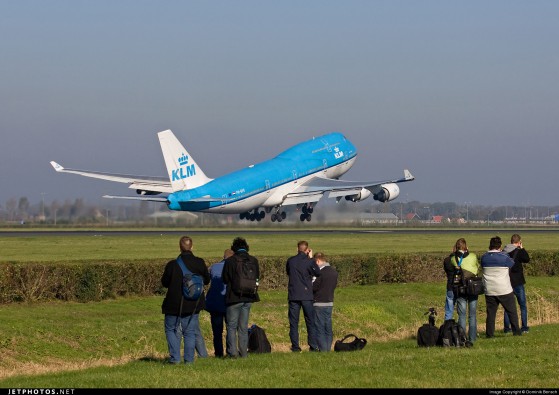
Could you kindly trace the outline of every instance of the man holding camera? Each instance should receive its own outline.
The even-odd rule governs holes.
[[[313,304],[313,277],[318,277],[321,275],[319,267],[313,258],[313,253],[306,241],[299,241],[297,248],[297,255],[288,258],[286,265],[286,270],[288,277],[288,315],[290,327],[289,333],[291,344],[291,351],[296,352],[301,352],[299,341],[299,332],[298,332],[300,312],[302,307],[307,330],[307,340],[310,351],[319,351],[316,337],[315,314]]]

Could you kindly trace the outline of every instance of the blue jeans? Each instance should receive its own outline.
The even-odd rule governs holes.
[[[333,306],[314,306],[315,313],[316,335],[317,343],[318,347],[321,352],[327,352],[331,350],[333,339],[332,320],[332,316]]]
[[[208,357],[208,354],[203,335],[202,336],[201,330],[199,324],[196,328],[195,341],[195,349],[197,353],[200,358],[204,358]]]
[[[174,363],[181,363],[181,332],[184,339],[184,360],[186,363],[190,363],[194,362],[194,358],[196,343],[196,334],[201,333],[199,327],[199,314],[194,314],[190,316],[180,317],[172,315],[165,315],[164,326],[170,357],[169,362]]]
[[[513,287],[513,292],[516,297],[516,299],[520,308],[521,322],[521,331],[528,331],[529,329],[527,322],[527,301],[526,297],[525,288],[523,284]],[[504,331],[508,332],[512,331],[509,316],[505,311],[504,316]]]
[[[445,314],[444,319],[445,321],[453,318],[454,308],[454,294],[452,290],[447,290],[446,295],[445,310]]]
[[[291,351],[300,351],[301,349],[299,343],[299,332],[298,332],[300,311],[302,307],[307,330],[307,342],[311,350],[319,350],[316,340],[315,315],[313,301],[310,300],[306,301],[295,301],[289,300],[288,303],[289,335],[291,343]]]
[[[224,322],[226,322],[226,314],[219,312],[210,312],[210,316],[211,322],[213,339],[214,353],[215,357],[223,357],[224,355],[223,340]]]
[[[228,356],[233,357],[241,356],[242,358],[247,357],[248,349],[248,326],[250,310],[252,303],[248,302],[241,302],[232,305],[228,305],[226,309],[226,325],[227,329],[226,340],[226,351]]]
[[[477,315],[476,317],[478,297],[479,296],[475,295],[471,296],[471,295],[458,297],[456,302],[458,315],[458,323],[464,330],[466,333],[466,317],[467,309],[469,310],[468,315],[468,319],[469,327],[467,332],[468,336],[468,340],[472,343],[476,341],[477,337]]]

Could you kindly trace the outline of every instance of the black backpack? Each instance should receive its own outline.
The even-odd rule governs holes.
[[[466,334],[463,328],[453,319],[449,319],[442,324],[439,329],[439,335],[437,345],[444,347],[471,347],[472,343],[467,340]]]
[[[257,292],[259,283],[258,274],[258,264],[246,254],[234,254],[236,267],[235,270],[236,274],[232,280],[232,291],[239,296],[254,296]]]
[[[271,345],[267,337],[264,329],[260,327],[255,324],[253,324],[249,329],[248,348],[248,352],[255,353],[271,353]]]
[[[435,325],[435,318],[437,314],[436,310],[434,308],[430,308],[425,314],[429,314],[429,324],[424,324],[418,329],[417,334],[417,343],[419,347],[429,347],[436,346],[438,341],[439,333],[439,329]]]

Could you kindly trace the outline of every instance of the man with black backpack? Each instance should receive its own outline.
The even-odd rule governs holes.
[[[189,236],[182,236],[179,242],[181,254],[175,259],[168,262],[164,270],[161,280],[162,285],[168,289],[162,304],[162,313],[165,314],[164,327],[170,356],[169,363],[176,364],[181,363],[181,332],[184,339],[184,363],[190,363],[194,362],[196,342],[196,334],[200,335],[198,341],[203,342],[199,325],[199,312],[205,308],[205,297],[203,291],[196,300],[187,299],[183,293],[183,280],[184,276],[179,259],[191,275],[200,275],[203,279],[203,283],[207,285],[210,281],[210,275],[203,259],[193,255],[192,250],[193,241]]]
[[[259,264],[257,259],[249,254],[249,246],[244,238],[238,237],[233,240],[231,248],[235,254],[225,260],[222,275],[223,283],[227,285],[225,303],[226,301],[226,325],[227,329],[226,340],[226,351],[227,357],[235,358],[238,357],[244,358],[248,356],[248,327],[250,311],[253,302],[259,302],[258,288],[260,276]]]

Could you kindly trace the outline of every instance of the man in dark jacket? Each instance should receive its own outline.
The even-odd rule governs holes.
[[[223,283],[227,285],[225,302],[226,304],[226,325],[227,329],[226,338],[226,352],[228,357],[235,358],[239,356],[244,359],[248,354],[248,327],[250,311],[252,303],[260,301],[257,290],[258,282],[260,275],[258,260],[254,257],[248,254],[249,246],[244,238],[238,237],[233,240],[231,248],[235,254],[226,259],[223,268],[222,277]],[[237,270],[238,265],[243,265],[253,271],[256,278],[256,287],[252,293],[243,293],[235,289],[240,276]]]
[[[511,237],[511,243],[506,245],[503,251],[509,255],[514,261],[514,265],[509,272],[511,284],[516,299],[520,308],[521,316],[521,330],[523,334],[529,333],[529,327],[527,321],[527,305],[525,287],[526,282],[523,271],[523,263],[529,263],[530,259],[528,252],[524,249],[520,235],[514,233]],[[508,314],[505,311],[504,316],[504,333],[512,333],[510,321]]]
[[[288,277],[288,315],[290,328],[289,333],[291,344],[291,351],[296,352],[302,352],[299,343],[299,332],[298,332],[300,312],[302,307],[307,330],[307,341],[311,351],[319,351],[316,338],[315,315],[313,304],[313,288],[312,284],[313,278],[321,275],[320,270],[313,257],[312,250],[308,248],[308,243],[305,241],[298,241],[298,254],[287,259],[286,270]]]
[[[315,312],[316,335],[318,348],[322,352],[327,352],[331,350],[333,340],[332,319],[334,296],[334,292],[337,285],[338,273],[335,268],[326,261],[326,257],[323,253],[319,252],[314,257],[317,264],[319,266],[321,275],[313,281],[313,290],[314,300],[313,305]]]
[[[199,319],[199,312],[205,308],[205,296],[203,292],[198,300],[188,300],[183,297],[182,288],[183,273],[176,259],[167,262],[161,281],[162,285],[168,289],[162,304],[162,312],[165,316],[165,331],[170,357],[169,362],[176,364],[181,362],[181,332],[184,339],[184,363],[193,363],[196,343],[196,333],[200,334]],[[210,283],[210,275],[203,259],[192,255],[192,239],[186,235],[179,240],[180,255],[185,265],[191,272],[202,276],[206,285]]]
[[[212,328],[214,351],[214,355],[217,357],[223,357],[224,353],[223,340],[224,322],[226,322],[226,303],[225,299],[226,295],[226,286],[223,282],[222,275],[225,260],[235,253],[230,249],[226,249],[223,256],[223,260],[210,266],[209,271],[211,279],[206,298],[206,309],[210,314],[210,319]]]

